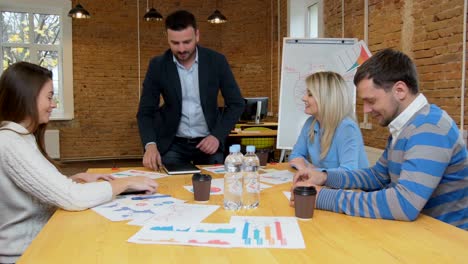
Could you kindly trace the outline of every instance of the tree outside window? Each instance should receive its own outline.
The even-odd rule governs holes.
[[[61,42],[61,27],[60,16],[56,14],[42,14],[31,12],[0,11],[1,37],[1,44],[2,72],[12,64],[16,62],[23,61],[34,63],[49,69],[53,74],[53,80],[54,92],[58,106],[54,111],[59,111],[63,112],[62,101],[62,93],[63,89],[61,60],[62,49]]]

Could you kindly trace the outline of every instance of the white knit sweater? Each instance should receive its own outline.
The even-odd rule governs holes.
[[[82,184],[76,183],[62,174],[42,155],[37,146],[34,135],[20,135],[28,132],[23,126],[12,122],[3,122],[0,129],[0,263],[13,263],[17,260],[46,223],[57,207],[74,211],[83,210],[95,206],[112,199],[112,186],[107,182],[98,182]]]

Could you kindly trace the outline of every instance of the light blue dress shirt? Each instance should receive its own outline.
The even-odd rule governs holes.
[[[198,51],[197,49],[195,61],[189,69],[187,69],[181,64],[177,60],[175,56],[173,56],[173,60],[176,64],[181,84],[182,92],[182,110],[180,122],[176,136],[186,138],[205,137],[210,134],[203,112],[200,99],[198,68]]]
[[[306,120],[296,143],[289,157],[289,160],[299,157],[305,158],[306,163],[312,163],[319,170],[331,170],[346,169],[348,170],[368,167],[368,161],[364,146],[361,132],[356,122],[350,118],[345,118],[337,127],[328,152],[324,159],[320,159],[321,145],[320,139],[322,133],[318,122],[315,123],[314,130],[315,135],[312,143],[309,136],[310,127],[315,117],[312,116]]]

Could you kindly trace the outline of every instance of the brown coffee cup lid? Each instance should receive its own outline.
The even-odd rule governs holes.
[[[211,181],[212,179],[212,177],[211,176],[207,174],[195,173],[194,175],[193,173],[192,180],[197,181]]]
[[[301,195],[305,196],[310,195],[316,195],[317,192],[315,187],[313,186],[299,186],[294,188],[294,194],[297,195]]]

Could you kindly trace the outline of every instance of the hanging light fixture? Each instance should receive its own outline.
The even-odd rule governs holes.
[[[209,23],[215,24],[219,24],[227,22],[227,18],[218,10],[216,9],[207,19]]]
[[[91,17],[90,13],[85,9],[83,7],[79,2],[76,6],[69,11],[68,16],[72,18],[79,19],[87,19]]]
[[[148,0],[147,1],[147,11],[144,16],[145,21],[161,21],[163,20],[163,16],[153,7],[153,0],[152,2],[152,6],[149,10],[148,5]]]

